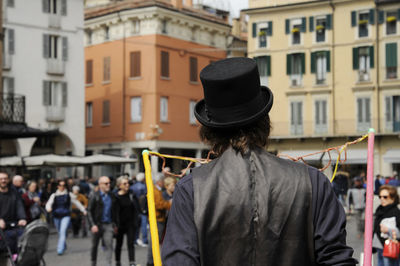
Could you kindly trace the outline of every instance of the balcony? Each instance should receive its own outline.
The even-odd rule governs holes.
[[[3,70],[10,70],[12,65],[12,55],[5,53],[3,53],[3,59],[2,57],[3,65]]]
[[[61,16],[57,14],[50,14],[49,17],[49,27],[52,28],[60,28],[61,26]]]
[[[1,95],[0,102],[0,123],[25,123],[25,96],[14,94],[0,94]]]
[[[60,59],[59,59],[49,58],[51,59],[47,59],[47,72],[48,74],[59,75],[64,75],[65,71],[65,65],[64,67],[65,62]]]
[[[46,106],[46,120],[49,122],[63,122],[65,118],[65,108],[60,106]]]

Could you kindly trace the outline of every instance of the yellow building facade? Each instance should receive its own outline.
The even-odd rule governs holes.
[[[368,128],[375,128],[376,134],[374,156],[374,173],[390,177],[394,170],[400,171],[400,73],[398,68],[400,35],[400,1],[346,0],[316,1],[296,0],[249,0],[249,9],[243,11],[249,15],[248,28],[248,56],[256,60],[260,71],[261,83],[269,87],[274,93],[274,106],[271,111],[272,131],[269,151],[296,157],[338,146],[368,133]],[[367,141],[348,147],[347,162],[341,166],[353,176],[366,171],[367,149]],[[336,152],[310,156],[308,162],[312,165],[320,167],[337,158]],[[328,176],[332,175],[332,166],[325,170]]]

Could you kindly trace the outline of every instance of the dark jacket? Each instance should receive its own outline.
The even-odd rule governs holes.
[[[135,194],[130,190],[128,192],[130,201],[133,205],[133,210],[132,208],[133,216],[133,221],[129,221],[132,226],[138,226],[139,220],[139,215],[140,211],[138,200]],[[114,220],[117,227],[120,227],[121,225],[121,213],[119,201],[116,199],[115,198],[113,206]],[[118,195],[114,196],[117,197],[118,197]]]
[[[377,234],[378,238],[382,244],[383,246],[384,244],[385,239],[381,237],[380,224],[383,219],[386,218],[396,217],[396,227],[400,229],[400,211],[397,207],[397,204],[394,203],[384,207],[381,205],[377,208],[375,213],[374,230],[374,234]]]
[[[101,225],[102,218],[104,206],[103,201],[100,194],[100,191],[98,191],[93,193],[89,199],[88,209],[88,213],[87,214],[90,227],[94,226],[94,225],[98,226]],[[112,192],[111,191],[107,193],[111,197],[112,203],[111,211],[112,221],[112,222],[115,227],[115,212],[113,208],[115,204],[115,198]]]

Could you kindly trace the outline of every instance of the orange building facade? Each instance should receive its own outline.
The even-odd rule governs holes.
[[[161,1],[126,1],[86,9],[85,19],[86,113],[86,154],[104,153],[134,157],[138,158],[139,163],[131,170],[133,174],[143,170],[140,153],[145,149],[171,154],[200,157],[207,147],[199,141],[198,126],[193,114],[194,104],[203,97],[202,87],[199,77],[200,70],[211,62],[226,57],[226,41],[230,28],[224,17],[209,14],[203,10],[193,8],[191,2],[184,6]],[[106,174],[111,175],[118,174],[125,170],[102,167],[93,171],[92,175]],[[180,161],[168,161],[167,164],[175,171],[179,171],[183,166]],[[153,172],[160,171],[160,163],[157,158],[152,158]]]

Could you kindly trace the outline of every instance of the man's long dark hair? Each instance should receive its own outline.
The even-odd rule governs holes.
[[[268,138],[270,133],[271,125],[269,115],[267,115],[253,123],[242,127],[234,128],[222,129],[212,128],[205,126],[201,126],[200,131],[200,137],[202,141],[211,146],[211,149],[215,154],[217,156],[221,155],[225,150],[231,147],[236,151],[241,153],[242,155],[252,148],[257,147],[266,148],[268,143]]]

